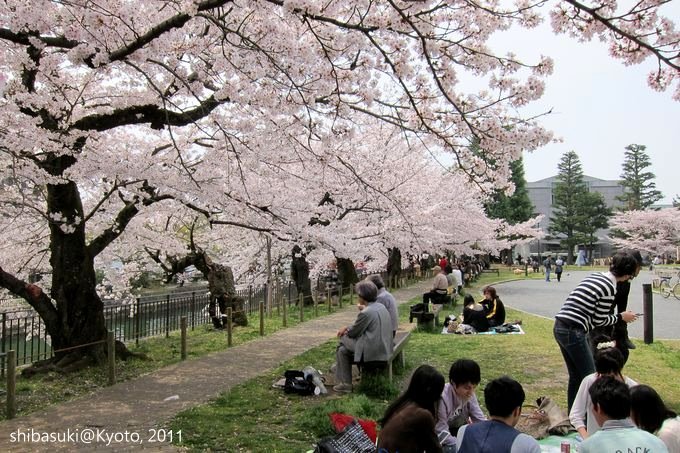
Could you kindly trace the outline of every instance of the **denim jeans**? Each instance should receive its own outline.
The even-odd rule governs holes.
[[[573,404],[580,385],[584,377],[595,372],[595,366],[592,352],[589,345],[587,335],[584,329],[580,328],[567,326],[557,319],[553,331],[553,332],[566,364],[569,375],[568,388],[567,394],[568,400],[568,411],[570,411]]]
[[[545,279],[546,281],[550,281],[550,277],[551,271],[550,269],[546,269],[545,272]]]

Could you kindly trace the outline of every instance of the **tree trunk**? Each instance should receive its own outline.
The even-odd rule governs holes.
[[[385,282],[388,287],[392,284],[398,285],[400,278],[402,269],[401,268],[401,254],[400,249],[395,247],[396,248],[388,248],[388,258],[386,268],[387,272],[388,280],[389,281]]]
[[[343,289],[343,294],[349,291],[350,286],[358,282],[359,280],[355,267],[351,259],[345,258],[336,258],[337,264],[337,268],[339,279]]]
[[[312,296],[311,287],[311,282],[309,276],[309,265],[306,259],[306,254],[304,254],[299,246],[295,245],[292,250],[291,279],[294,281],[298,295],[303,295],[303,301],[304,305],[313,305],[314,301]]]
[[[208,282],[208,286],[211,296],[209,311],[212,318],[213,323],[216,328],[222,328],[224,324],[221,318],[217,316],[215,305],[219,305],[221,314],[225,315],[228,307],[232,307],[232,318],[235,325],[248,326],[248,320],[245,310],[245,304],[243,299],[237,295],[234,282],[233,273],[230,267],[212,262],[205,252],[201,251],[196,254],[194,265],[203,273]]]
[[[48,185],[48,202],[49,212],[62,214],[69,223],[60,224],[55,222],[50,222],[50,229],[52,280],[52,297],[56,302],[59,325],[51,328],[45,323],[52,338],[52,343],[57,361],[63,361],[66,357],[88,354],[96,361],[101,361],[104,356],[105,345],[101,344],[62,352],[58,350],[104,340],[107,333],[103,311],[103,304],[96,291],[96,281],[94,261],[86,244],[85,227],[83,221],[76,225],[74,221],[75,216],[83,219],[83,209],[76,183],[70,182],[65,185]],[[73,232],[63,232],[69,228],[74,228]]]
[[[107,332],[103,311],[103,304],[96,291],[96,281],[94,265],[94,257],[86,243],[85,226],[83,222],[83,208],[76,183],[70,182],[63,184],[47,186],[47,206],[52,218],[49,224],[50,230],[50,263],[52,267],[52,288],[50,298],[37,285],[24,282],[5,272],[0,269],[0,286],[4,287],[26,300],[37,311],[44,323],[55,353],[54,357],[36,365],[28,370],[28,374],[47,368],[68,371],[88,364],[102,361],[105,355],[105,341]]]

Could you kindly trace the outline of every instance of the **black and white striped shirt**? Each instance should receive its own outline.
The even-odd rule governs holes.
[[[618,320],[617,315],[610,314],[614,301],[614,296],[616,292],[616,279],[610,272],[604,273],[598,272],[587,277],[570,293],[561,309],[555,317],[578,323],[587,333],[595,326],[612,325]]]

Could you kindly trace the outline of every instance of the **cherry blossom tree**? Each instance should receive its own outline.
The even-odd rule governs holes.
[[[456,187],[508,187],[508,162],[552,139],[534,118],[522,118],[515,110],[540,97],[553,64],[548,57],[527,64],[514,55],[497,55],[486,45],[490,34],[516,24],[530,28],[539,22],[542,2],[522,2],[508,10],[495,3],[424,1],[201,0],[69,2],[27,2],[11,0],[0,5],[0,223],[0,286],[27,300],[43,318],[56,350],[104,339],[103,305],[97,290],[95,263],[116,255],[161,250],[169,257],[187,253],[186,243],[166,239],[179,231],[165,231],[178,217],[191,218],[189,212],[207,219],[205,231],[220,223],[286,241],[319,244],[316,250],[349,257],[369,241],[384,246],[411,246],[413,240],[390,233],[420,229],[432,233],[432,243],[471,247],[479,236],[492,241],[494,232],[479,215],[464,208],[461,219],[442,219],[442,200],[420,202],[421,215],[413,216],[397,203],[415,191],[387,191],[394,183],[371,189],[371,179],[361,178],[362,163],[348,160],[355,150],[342,144],[372,119],[400,130],[405,143],[422,145],[432,154],[448,153],[461,179]],[[624,33],[633,43],[648,43],[629,62],[651,54],[661,63],[654,87],[667,88],[676,74],[677,35],[671,22],[656,15],[661,2],[650,2],[634,13],[635,27],[599,14],[616,8],[611,1],[595,10],[571,1],[567,11],[558,3],[555,9],[559,31],[571,31],[586,37],[599,31],[599,24]],[[96,346],[57,354],[53,362],[60,367],[100,360],[104,349]],[[358,235],[344,234],[351,226],[375,220],[376,212],[383,212],[381,230],[369,226]],[[467,72],[489,85],[479,90],[465,90],[459,81]],[[27,283],[27,274],[38,271],[51,274],[41,286]],[[340,168],[354,183],[323,177]],[[463,202],[475,210],[481,201],[474,195]],[[468,149],[473,140],[486,152],[480,155]],[[166,238],[139,233],[149,227]],[[411,224],[386,215],[395,210]],[[308,200],[300,206],[287,202],[293,198]],[[143,265],[133,261],[125,266],[140,269]],[[322,203],[327,192],[332,194],[332,202]],[[332,184],[348,190],[329,190]]]
[[[680,208],[666,208],[658,210],[636,210],[618,213],[610,220],[610,227],[623,235],[623,237],[613,236],[612,241],[620,247],[635,249],[655,255],[676,254],[680,243]]]

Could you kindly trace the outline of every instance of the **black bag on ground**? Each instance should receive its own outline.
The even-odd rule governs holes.
[[[315,386],[311,380],[311,375],[309,380],[305,378],[303,371],[297,370],[286,370],[284,374],[285,380],[284,389],[284,393],[306,395],[310,395],[314,393]]]

